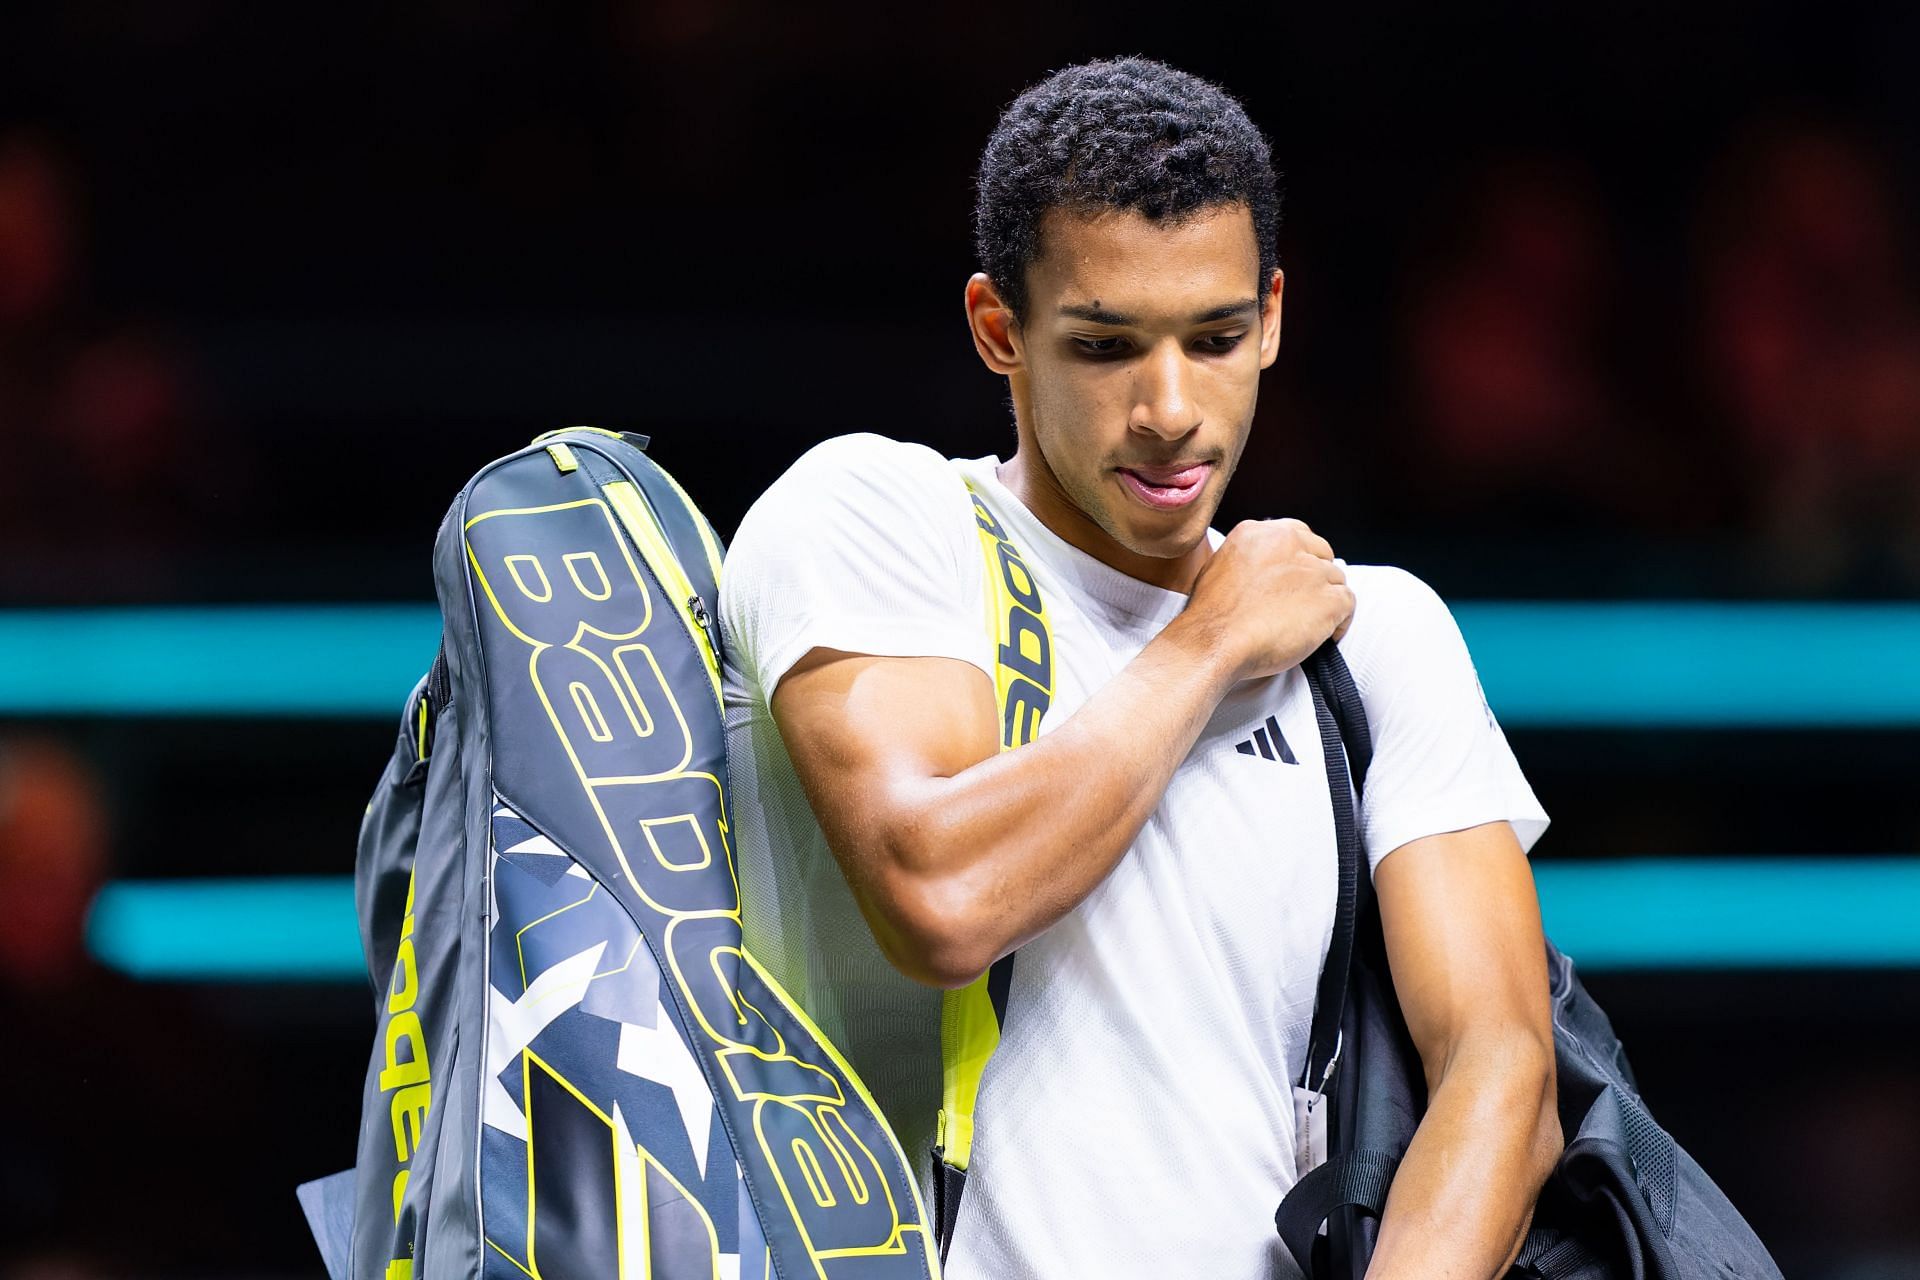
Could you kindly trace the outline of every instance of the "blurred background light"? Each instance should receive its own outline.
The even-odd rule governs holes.
[[[230,981],[347,980],[365,975],[350,877],[276,877],[245,880],[114,882],[101,888],[88,920],[88,945],[101,962],[138,979],[174,981]]]
[[[1920,967],[1920,858],[1757,859],[1725,857],[1541,863],[1534,868],[1547,934],[1582,970]],[[119,881],[106,886],[93,904],[88,943],[99,960],[135,978],[164,981],[350,981],[365,978],[350,878],[301,877],[160,882]]]
[[[1501,723],[1515,726],[1920,726],[1920,605],[1891,604],[1456,602],[1453,607]],[[430,606],[374,605],[0,611],[0,714],[391,717],[432,658],[438,641],[439,616]]]
[[[91,715],[398,716],[404,698],[432,661],[440,637],[437,611],[419,606],[254,606],[201,608],[51,609],[0,611],[0,713],[19,715]]]

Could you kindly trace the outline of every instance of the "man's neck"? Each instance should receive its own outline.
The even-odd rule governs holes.
[[[1047,529],[1074,547],[1126,575],[1165,590],[1189,594],[1200,571],[1213,552],[1210,540],[1203,536],[1196,546],[1176,558],[1150,556],[1125,547],[1088,515],[1067,494],[1052,471],[1032,449],[1021,447],[996,469],[996,477]]]

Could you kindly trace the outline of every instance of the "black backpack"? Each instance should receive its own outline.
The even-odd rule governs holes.
[[[1305,663],[1322,734],[1341,860],[1334,932],[1318,990],[1302,1087],[1317,1080],[1329,1110],[1328,1160],[1304,1175],[1281,1201],[1275,1224],[1293,1259],[1312,1280],[1360,1280],[1367,1269],[1392,1177],[1426,1106],[1424,1072],[1394,994],[1378,909],[1364,866],[1355,810],[1372,750],[1362,702],[1338,650],[1330,641]],[[1781,1273],[1752,1229],[1704,1171],[1650,1116],[1611,1024],[1574,973],[1572,961],[1548,943],[1559,1111],[1566,1147],[1539,1196],[1528,1235],[1509,1276],[1529,1280],[1778,1280]]]

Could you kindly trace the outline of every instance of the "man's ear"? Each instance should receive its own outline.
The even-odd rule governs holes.
[[[1261,318],[1260,365],[1262,369],[1270,367],[1276,359],[1282,331],[1282,301],[1284,278],[1282,270],[1276,267],[1273,272],[1264,301],[1265,305]]]
[[[989,277],[984,272],[977,272],[968,279],[965,290],[965,300],[968,322],[977,351],[988,368],[997,374],[1007,375],[1020,371],[1024,363],[1019,322]]]

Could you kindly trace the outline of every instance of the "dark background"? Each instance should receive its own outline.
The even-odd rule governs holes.
[[[1226,84],[1268,134],[1285,183],[1286,336],[1221,525],[1244,516],[1301,515],[1350,560],[1404,564],[1451,598],[1910,599],[1920,580],[1920,307],[1912,273],[1920,152],[1920,11],[1889,5],[1340,6],[834,7],[744,2],[557,5],[468,0],[391,6],[77,0],[0,9],[0,606],[429,599],[432,533],[466,475],[545,428],[581,422],[640,431],[726,535],[767,482],[821,437],[868,429],[971,455],[1013,448],[1004,387],[979,366],[962,325],[974,163],[1001,106],[1049,69],[1091,56],[1144,52]],[[136,984],[73,957],[71,925],[101,878],[349,872],[357,820],[390,745],[390,722],[89,718],[0,721],[14,782],[0,791],[0,976],[14,1118],[0,1130],[0,1266],[8,1275],[319,1275],[291,1186],[351,1162],[371,1008],[364,988]],[[1594,975],[1659,1116],[1729,1191],[1795,1277],[1920,1276],[1920,977],[1894,971]],[[1535,857],[1911,853],[1920,842],[1913,732],[1565,731],[1509,735],[1555,824]]]

